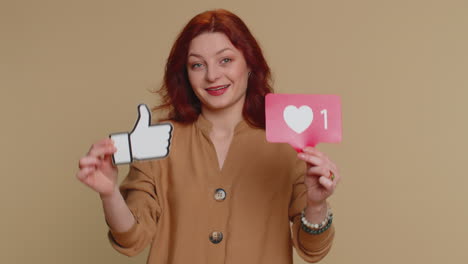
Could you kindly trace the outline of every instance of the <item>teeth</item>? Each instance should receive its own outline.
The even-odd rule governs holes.
[[[215,91],[223,89],[228,87],[230,85],[226,85],[221,87],[213,89],[209,89],[207,90],[214,91]]]

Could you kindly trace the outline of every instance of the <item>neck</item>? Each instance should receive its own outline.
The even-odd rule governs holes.
[[[241,122],[243,119],[242,113],[243,105],[239,107],[217,110],[213,110],[207,109],[202,107],[201,113],[205,119],[211,122],[213,124],[211,133],[215,135],[229,135],[233,133],[235,128],[239,122]]]

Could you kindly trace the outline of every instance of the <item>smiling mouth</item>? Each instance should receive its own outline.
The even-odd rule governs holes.
[[[205,90],[210,91],[216,91],[227,88],[231,85],[229,84],[227,85],[225,85],[212,88],[208,88]]]

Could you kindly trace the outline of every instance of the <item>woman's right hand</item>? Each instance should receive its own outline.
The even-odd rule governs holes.
[[[112,195],[117,189],[117,185],[118,171],[117,167],[113,164],[111,155],[117,152],[113,142],[110,138],[106,138],[92,145],[86,156],[82,157],[79,161],[79,170],[76,175],[79,180],[92,189],[100,194],[101,198]]]

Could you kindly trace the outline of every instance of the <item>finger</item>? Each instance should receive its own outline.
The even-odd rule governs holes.
[[[330,171],[326,168],[317,166],[311,166],[307,171],[307,175],[320,176],[328,176]]]
[[[334,169],[330,171],[333,173],[334,177],[333,181],[335,186],[336,188],[336,186],[341,179],[341,175],[339,174],[337,170]]]
[[[104,164],[108,165],[114,168],[118,167],[113,163],[112,158],[110,155],[106,155],[108,156],[105,156],[103,160]]]
[[[92,156],[86,156],[82,158],[81,158],[79,162],[79,168],[81,169],[85,167],[94,166],[99,166],[100,162],[101,161],[97,158]]]
[[[315,148],[311,147],[305,147],[303,150],[303,152],[310,155],[314,155],[320,157],[325,157],[327,156],[323,153],[319,151]]]
[[[319,178],[319,182],[330,194],[333,193],[334,188],[334,184],[332,180],[324,176],[323,176]]]
[[[338,174],[339,173],[339,169],[338,168],[333,162],[329,161],[329,165],[330,169],[334,174]]]
[[[95,168],[93,167],[87,167],[82,169],[77,172],[76,176],[80,181],[84,182],[84,181],[89,175],[95,171]]]
[[[313,166],[319,166],[323,165],[323,159],[319,157],[311,155],[304,153],[299,153],[298,156],[298,158],[304,161]]]
[[[134,131],[138,129],[143,129],[149,127],[150,125],[151,114],[149,108],[144,104],[140,104],[138,107],[138,115],[139,113],[138,119],[136,123]]]
[[[97,147],[108,146],[106,145],[111,145],[113,144],[112,140],[109,139],[109,138],[105,138],[95,143],[91,146],[89,151],[92,151],[90,150]]]
[[[96,146],[92,148],[88,154],[88,156],[97,157],[102,157],[106,155],[110,155],[114,154],[117,150],[114,146],[115,145],[106,145],[104,146]]]

